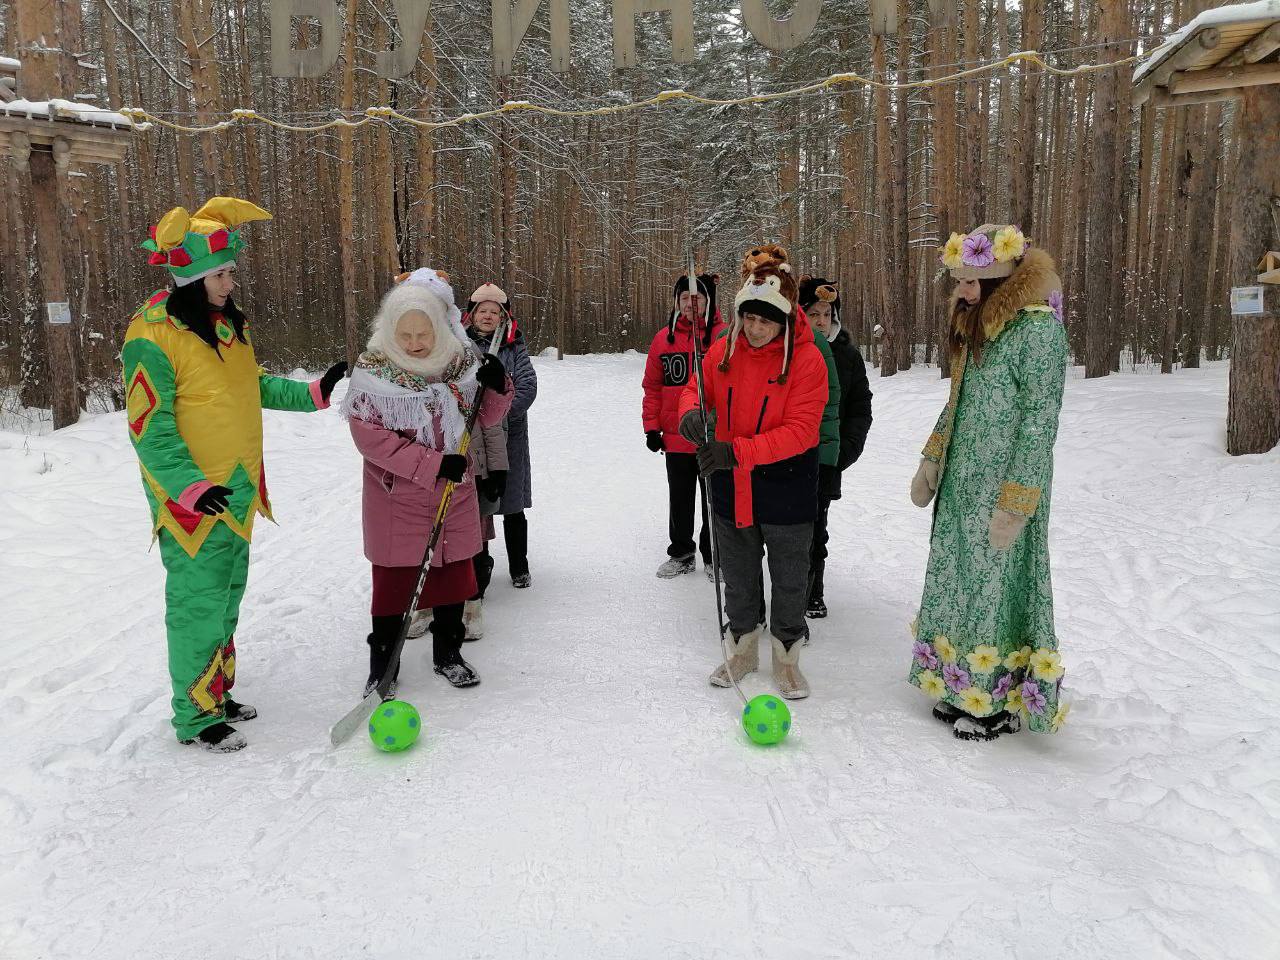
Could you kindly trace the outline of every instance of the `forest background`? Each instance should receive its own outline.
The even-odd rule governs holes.
[[[742,250],[766,239],[786,244],[799,270],[840,279],[845,323],[884,375],[936,359],[944,335],[947,287],[935,247],[950,231],[1010,220],[1057,258],[1064,283],[1071,350],[1089,377],[1151,363],[1168,372],[1229,354],[1229,170],[1239,138],[1231,102],[1160,111],[1130,109],[1132,63],[1068,78],[1017,65],[974,79],[892,92],[856,86],[758,105],[711,108],[675,104],[602,118],[560,119],[517,113],[431,132],[391,120],[304,135],[251,123],[200,136],[156,127],[138,133],[124,163],[74,170],[62,194],[66,264],[77,315],[81,381],[90,407],[121,406],[116,356],[130,313],[167,278],[137,246],[164,211],[224,193],[250,198],[276,215],[271,223],[250,225],[238,299],[252,319],[260,360],[272,368],[314,368],[360,345],[368,319],[396,273],[425,264],[451,274],[460,296],[487,279],[507,288],[532,349],[578,353],[643,349],[670,309],[670,289],[692,248],[699,268],[722,274],[720,308],[729,311]],[[728,0],[695,0],[695,61],[671,63],[667,14],[637,17],[638,67],[614,70],[609,0],[575,0],[571,5],[572,65],[566,73],[550,72],[547,5],[542,3],[508,77],[494,77],[488,6],[433,1],[417,64],[402,81],[377,76],[374,56],[400,43],[393,6],[383,0],[343,0],[347,26],[338,66],[323,77],[303,80],[272,77],[266,0],[71,0],[58,4],[61,83],[67,97],[115,109],[131,105],[178,123],[208,125],[244,108],[287,122],[311,124],[381,106],[437,121],[519,99],[565,108],[625,103],[678,87],[720,99],[783,90],[846,70],[896,83],[933,79],[1022,50],[1038,50],[1057,68],[1113,62],[1145,52],[1209,3],[1204,0],[899,0],[896,36],[872,36],[866,0],[826,0],[816,31],[799,48],[776,54],[752,39]],[[8,201],[0,205],[0,376],[23,407],[49,406],[49,373],[30,189],[15,164],[0,164]],[[23,0],[0,1],[0,55],[17,56],[14,19]],[[317,32],[299,20],[294,46],[315,45]]]

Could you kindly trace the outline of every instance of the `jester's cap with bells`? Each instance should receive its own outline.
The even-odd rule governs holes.
[[[251,202],[231,197],[214,197],[192,215],[183,207],[172,208],[150,231],[151,238],[142,244],[142,248],[151,251],[150,264],[167,266],[177,286],[183,286],[234,264],[244,242],[237,227],[246,222],[271,219],[271,215]]]
[[[940,249],[942,263],[958,281],[1010,277],[1030,243],[1015,225],[987,223],[966,234],[953,233]]]

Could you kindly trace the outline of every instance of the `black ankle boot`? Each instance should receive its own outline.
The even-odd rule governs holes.
[[[435,618],[432,623],[434,672],[446,678],[454,687],[469,687],[479,683],[479,679],[472,667],[462,658],[460,651],[465,634],[463,619],[463,604],[453,604],[436,608]]]
[[[373,616],[372,621],[373,630],[366,639],[370,649],[370,665],[364,695],[368,696],[381,682],[386,672],[394,645],[398,637],[402,621],[402,616]],[[395,676],[388,691],[388,696],[393,696],[399,673],[399,664],[397,663]]]

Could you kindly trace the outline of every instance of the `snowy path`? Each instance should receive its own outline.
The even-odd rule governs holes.
[[[638,415],[641,356],[537,360],[542,392],[532,414],[536,507],[530,514],[534,589],[514,592],[500,560],[486,613],[489,637],[466,650],[485,680],[475,691],[454,691],[429,672],[421,640],[407,652],[401,693],[423,710],[428,734],[408,755],[378,755],[363,738],[332,751],[325,732],[357,697],[366,664],[367,568],[360,554],[358,460],[338,417],[267,414],[267,460],[280,527],[261,523],[239,637],[239,694],[262,709],[244,753],[220,758],[175,744],[168,723],[160,557],[147,552],[145,506],[120,415],[100,417],[54,437],[0,433],[0,718],[0,957],[148,960],[203,955],[231,958],[900,958],[1275,960],[1280,927],[1280,455],[1230,459],[1221,451],[1227,368],[1070,381],[1059,444],[1052,536],[1059,629],[1073,714],[1060,736],[958,744],[904,679],[927,549],[928,514],[908,504],[908,478],[946,390],[931,369],[874,381],[876,426],[833,514],[830,610],[803,659],[815,696],[796,706],[793,737],[772,750],[745,744],[733,695],[705,683],[717,655],[711,588],[701,574],[670,584],[651,576],[666,546],[662,463],[644,448]]]

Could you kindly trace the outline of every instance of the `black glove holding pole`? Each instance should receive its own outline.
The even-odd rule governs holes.
[[[500,395],[504,395],[507,391],[507,379],[505,369],[496,355],[492,354],[485,354],[476,375],[477,382],[486,388]]]
[[[469,458],[461,454],[451,453],[442,455],[437,475],[438,479],[447,480],[454,483],[461,483],[466,473]]]
[[[700,475],[706,477],[715,471],[732,469],[737,466],[732,444],[724,441],[711,440],[699,447],[696,454]]]

